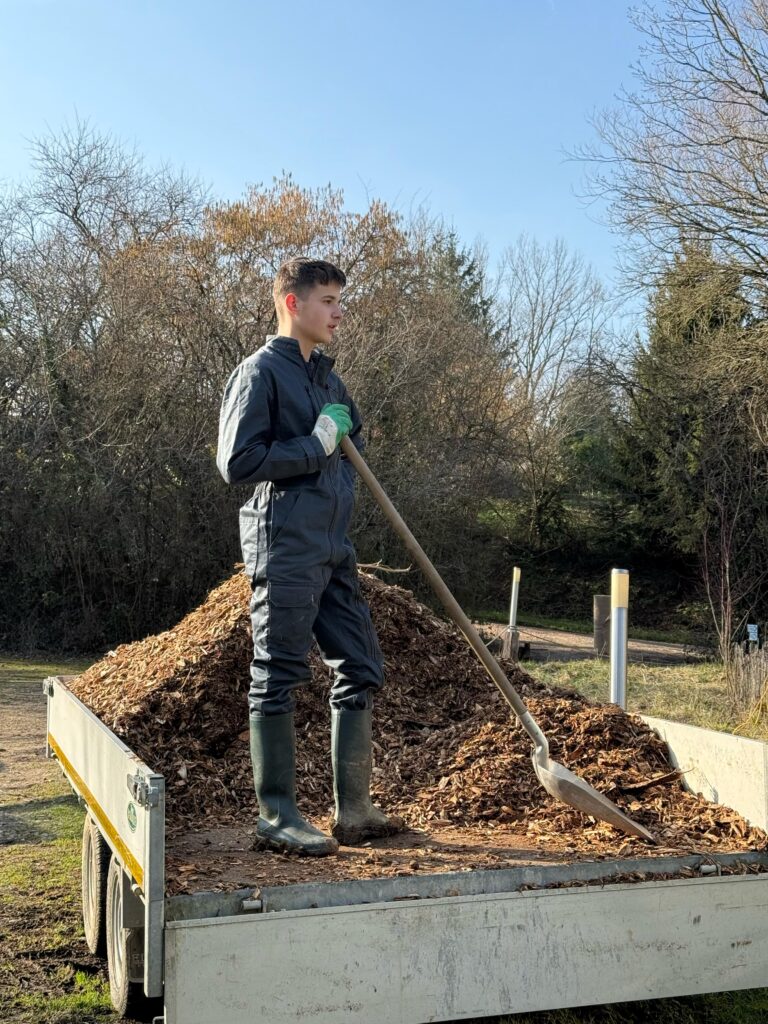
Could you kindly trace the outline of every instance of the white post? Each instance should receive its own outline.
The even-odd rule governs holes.
[[[626,690],[628,647],[628,616],[629,570],[613,569],[611,573],[611,609],[610,632],[610,701],[626,711]]]
[[[518,658],[519,644],[519,633],[516,627],[516,623],[521,570],[516,565],[513,569],[509,619],[508,629],[505,633],[502,648],[502,657],[516,662]]]
[[[510,631],[516,628],[516,622],[518,605],[519,589],[521,575],[521,571],[519,567],[515,566],[513,570],[509,622],[509,627]]]

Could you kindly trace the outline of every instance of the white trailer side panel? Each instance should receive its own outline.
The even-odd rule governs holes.
[[[304,1020],[319,1024],[405,1024],[765,986],[768,982],[768,878],[744,876],[502,894],[271,913],[166,924],[166,1024],[250,1024],[258,1020],[279,1024]]]
[[[92,712],[69,691],[61,679],[53,676],[44,682],[47,695],[47,743],[73,787],[86,803],[101,832],[127,872],[140,888],[145,908],[145,993],[154,996],[162,993],[162,953],[164,918],[164,861],[165,793],[163,776],[153,772]],[[135,793],[130,790],[129,778],[139,785]]]
[[[127,788],[127,776],[141,768],[147,770],[133,752],[114,735],[101,721],[55,678],[51,683],[48,705],[48,743],[74,787],[86,801],[102,832],[134,879],[143,888],[149,814],[132,797]]]
[[[734,808],[753,825],[768,832],[768,743],[653,717],[643,716],[643,720],[664,739],[669,748],[672,764],[685,772],[683,779],[685,786],[708,801]]]

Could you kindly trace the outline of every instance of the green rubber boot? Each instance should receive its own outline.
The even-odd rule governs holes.
[[[368,839],[391,835],[404,829],[403,820],[396,818],[389,818],[373,804],[370,795],[370,784],[372,769],[372,710],[352,711],[332,709],[332,762],[334,774],[335,818],[331,833],[343,845],[356,846]]]
[[[315,828],[302,817],[296,805],[295,774],[295,734],[293,713],[250,718],[250,746],[255,789],[259,807],[259,818],[257,823],[255,848],[266,847],[307,856],[324,856],[338,852],[338,842]]]

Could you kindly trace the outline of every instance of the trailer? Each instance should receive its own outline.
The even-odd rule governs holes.
[[[165,896],[165,782],[68,690],[66,677],[50,677],[43,683],[47,699],[47,746],[86,808],[83,841],[83,922],[89,948],[106,955],[112,1001],[118,1013],[173,1024],[285,1024],[299,1020],[322,1024],[417,1024],[606,1003],[768,986],[768,852],[585,861],[554,865],[525,863],[513,868],[282,885]],[[765,744],[658,720],[648,720],[669,744],[671,754],[706,797],[733,807],[762,829],[768,825],[768,748]]]

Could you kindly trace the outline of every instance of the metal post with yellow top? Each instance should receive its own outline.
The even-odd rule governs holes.
[[[610,701],[626,711],[626,689],[628,654],[628,618],[629,572],[623,569],[613,569],[611,575],[610,661]]]

